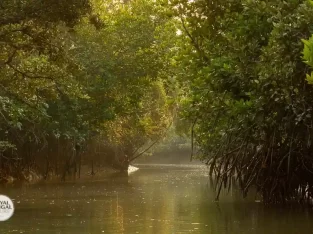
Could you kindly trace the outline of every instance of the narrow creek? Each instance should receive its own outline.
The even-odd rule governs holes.
[[[229,194],[222,194],[220,202],[214,202],[214,192],[209,182],[208,171],[204,166],[192,165],[137,165],[140,169],[127,177],[116,177],[108,179],[99,179],[92,181],[85,181],[79,180],[75,182],[36,184],[37,185],[0,188],[0,194],[4,194],[14,199],[15,209],[15,214],[10,220],[0,223],[0,234],[13,233],[73,234],[82,233],[86,234],[105,233],[139,233],[148,234],[153,233],[158,234],[195,233],[218,234],[261,234],[282,233],[286,234],[305,233],[313,233],[313,214],[310,210],[298,209],[265,207],[260,203],[256,202],[253,194],[244,200],[236,188],[232,188]]]

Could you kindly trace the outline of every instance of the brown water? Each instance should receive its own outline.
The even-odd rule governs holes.
[[[135,233],[150,234],[194,233],[217,234],[278,234],[313,233],[313,211],[301,209],[266,208],[260,203],[255,202],[255,196],[244,201],[234,187],[229,195],[222,195],[220,202],[214,202],[214,193],[208,181],[207,170],[204,166],[140,165],[140,169],[126,178],[97,179],[96,181],[81,181],[61,183],[53,183],[11,188],[0,188],[0,193],[10,196],[14,201],[16,209],[14,216],[6,222],[0,222],[0,234],[11,233],[35,233],[52,234],[63,233],[68,234],[121,233],[130,234]]]

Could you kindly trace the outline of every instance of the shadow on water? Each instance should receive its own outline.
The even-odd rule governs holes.
[[[300,233],[313,233],[313,216],[311,210],[280,208],[273,208],[265,207],[260,203],[255,203],[255,194],[244,200],[236,187],[232,187],[229,194],[222,192],[220,202],[214,202],[215,194],[210,183],[206,167],[197,165],[157,165],[153,164],[147,165],[135,165],[141,169],[128,176],[117,173],[108,178],[98,178],[94,180],[82,181],[69,181],[65,183],[41,184],[30,186],[0,188],[0,193],[4,193],[13,198],[16,209],[14,216],[7,222],[0,223],[0,233],[76,233],[141,233],[145,234],[190,233],[222,234],[283,233],[289,234]]]

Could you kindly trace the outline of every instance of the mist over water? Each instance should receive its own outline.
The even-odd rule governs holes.
[[[171,147],[170,150],[163,150],[152,153],[152,155],[144,155],[140,157],[133,162],[136,164],[172,164],[177,165],[181,164],[188,165],[204,165],[198,159],[194,157],[191,160],[191,150],[190,146],[182,149],[180,149],[176,146],[177,147]]]

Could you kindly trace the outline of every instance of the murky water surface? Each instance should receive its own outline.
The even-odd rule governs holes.
[[[70,234],[123,233],[128,234],[137,233],[148,234],[153,233],[157,234],[188,233],[223,234],[278,234],[313,233],[313,214],[310,210],[279,208],[265,208],[262,204],[255,202],[255,197],[251,196],[248,200],[243,200],[236,189],[232,188],[231,193],[227,196],[223,194],[219,203],[214,202],[214,193],[210,185],[206,168],[202,166],[146,165],[138,165],[140,169],[127,178],[119,177],[108,179],[98,179],[94,181],[78,181],[74,182],[42,184],[29,186],[0,188],[0,194],[5,194],[14,199],[16,210],[14,216],[8,221],[0,223],[0,234],[17,233]]]

